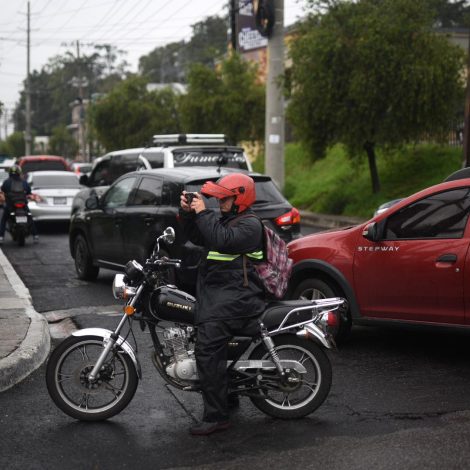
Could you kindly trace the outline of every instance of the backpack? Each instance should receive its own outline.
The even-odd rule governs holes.
[[[265,290],[269,295],[279,299],[283,298],[287,290],[289,280],[292,270],[293,260],[288,257],[287,244],[278,234],[268,227],[264,225],[260,218],[251,214],[244,217],[256,217],[262,225],[263,229],[263,261],[255,261],[251,260],[256,271],[263,285]],[[246,263],[247,255],[243,255],[244,261],[245,280],[246,278]]]
[[[264,260],[258,263],[254,263],[254,267],[262,282],[266,291],[277,299],[282,299],[287,290],[289,280],[292,270],[293,260],[288,257],[287,244],[277,233],[263,224],[264,238]]]

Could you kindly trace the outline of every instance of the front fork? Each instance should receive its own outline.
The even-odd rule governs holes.
[[[97,380],[99,372],[101,369],[105,361],[107,356],[111,351],[114,347],[119,337],[120,332],[128,318],[127,314],[125,313],[116,329],[110,336],[103,350],[88,377],[89,382],[93,382]],[[144,288],[144,284],[141,284],[138,289],[136,293],[128,305],[134,307],[141,293]]]

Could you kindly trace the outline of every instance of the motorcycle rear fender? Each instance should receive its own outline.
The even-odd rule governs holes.
[[[120,336],[119,337],[117,343],[131,359],[134,365],[139,378],[142,379],[142,372],[140,363],[138,358],[135,352],[130,344]],[[77,337],[84,336],[88,336],[88,335],[101,337],[104,340],[108,339],[111,335],[112,331],[106,329],[100,328],[87,328],[73,332],[72,335]]]
[[[328,349],[335,349],[336,347],[334,340],[331,336],[326,334],[316,325],[312,323],[304,324],[302,329],[296,333],[297,336],[311,340],[323,346]]]

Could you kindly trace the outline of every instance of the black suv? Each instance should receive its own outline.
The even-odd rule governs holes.
[[[170,257],[183,259],[183,268],[177,272],[179,285],[191,290],[194,279],[194,271],[199,261],[200,249],[184,238],[178,220],[181,191],[199,191],[202,185],[209,180],[215,181],[223,176],[240,170],[226,168],[222,169],[197,167],[182,168],[147,170],[129,173],[121,177],[100,197],[92,195],[88,198],[84,207],[72,215],[69,234],[69,245],[71,254],[74,259],[79,279],[92,280],[96,278],[100,267],[118,270],[122,270],[128,260],[135,259],[142,263],[151,253],[157,236],[168,226],[172,226],[176,233],[176,242],[167,248],[167,253]],[[269,177],[261,174],[245,172],[255,180],[257,200],[253,206],[254,210],[264,223],[275,230],[288,242],[300,235],[300,214],[283,196]],[[205,199],[206,206],[218,210],[218,203],[212,199]]]

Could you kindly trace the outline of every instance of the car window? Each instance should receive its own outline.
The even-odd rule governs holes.
[[[143,151],[142,155],[149,163],[152,169],[157,168],[163,168],[164,166],[164,154],[161,152],[151,152]]]
[[[56,175],[37,173],[30,182],[34,188],[58,187],[65,188],[79,188],[80,186],[79,181],[77,177],[74,173],[70,172],[70,174],[64,174]]]
[[[104,198],[104,206],[108,208],[113,208],[125,206],[133,187],[136,177],[130,177],[122,180],[117,183],[109,189]]]
[[[157,205],[161,204],[162,186],[162,180],[155,178],[143,177],[137,189],[135,190],[132,205]]]
[[[97,164],[94,170],[90,176],[90,181],[89,186],[100,186],[109,185],[113,182],[111,178],[110,169],[110,160],[107,159]]]
[[[174,150],[173,153],[175,167],[186,166],[219,166],[248,170],[246,159],[242,151],[231,151],[212,149],[188,149],[186,150]]]
[[[121,176],[125,174],[136,170],[138,165],[138,153],[133,154],[119,155],[113,156],[111,160],[110,172],[112,181],[107,184],[110,184]]]
[[[389,217],[386,223],[385,238],[390,239],[451,238],[462,238],[470,209],[470,188],[460,188],[431,195],[405,207]]]
[[[39,161],[26,162],[22,163],[21,166],[23,173],[28,173],[34,171],[46,171],[50,170],[67,171],[68,169],[64,163],[60,161],[56,160],[37,160]]]

